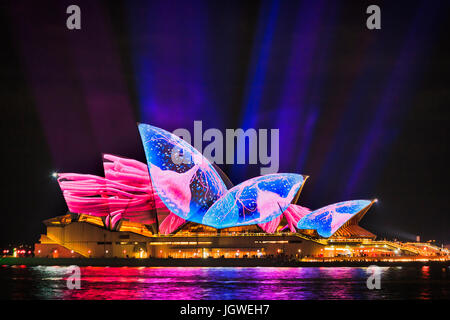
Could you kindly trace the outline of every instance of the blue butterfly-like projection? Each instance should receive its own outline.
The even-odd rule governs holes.
[[[188,143],[177,136],[165,130],[146,124],[139,124],[139,130],[143,143],[152,184],[158,195],[170,211],[183,219],[220,229],[230,227],[264,223],[272,220],[283,214],[301,189],[307,177],[297,174],[287,173],[271,174],[250,179],[239,184],[228,190],[226,185],[221,176],[211,163],[198,151]]]

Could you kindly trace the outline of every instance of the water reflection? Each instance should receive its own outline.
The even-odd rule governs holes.
[[[424,266],[421,268],[422,274],[422,278],[425,279],[429,279],[430,275],[430,267],[428,266]]]
[[[250,299],[281,300],[294,299],[298,300],[309,299],[429,299],[450,297],[450,280],[442,268],[421,267],[417,268],[403,267],[381,268],[381,290],[369,290],[366,285],[368,275],[365,268],[338,267],[334,268],[268,268],[264,267],[248,268],[215,268],[201,267],[197,268],[167,267],[81,267],[81,289],[68,290],[66,280],[71,274],[69,267],[17,267],[0,267],[0,298],[9,299],[153,299],[162,300],[185,299]]]

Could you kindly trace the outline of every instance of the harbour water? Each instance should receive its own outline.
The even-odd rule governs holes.
[[[262,299],[266,300],[355,299],[450,299],[450,267],[381,267],[380,289],[369,290],[366,283],[368,277],[367,268],[357,267],[299,267],[295,268],[263,267],[232,267],[228,268],[208,267],[81,267],[81,289],[71,289],[67,288],[67,279],[70,274],[70,267],[52,266],[0,266],[0,299],[118,299],[183,300],[236,299],[253,300]]]

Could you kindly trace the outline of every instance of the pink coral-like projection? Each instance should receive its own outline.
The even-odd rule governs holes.
[[[148,225],[156,223],[157,215],[161,217],[161,222],[172,214],[157,195],[152,186],[146,165],[138,161],[105,154],[103,158],[105,178],[93,175],[62,173],[58,175],[58,181],[69,209],[72,213],[80,213],[103,217],[106,228],[115,229],[121,219],[125,219]],[[179,218],[174,222],[165,224],[164,233],[170,233],[184,223],[184,219]]]

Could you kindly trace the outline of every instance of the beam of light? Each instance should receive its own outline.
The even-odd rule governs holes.
[[[130,27],[131,45],[135,77],[140,107],[140,121],[150,123],[167,129],[171,131],[177,128],[191,128],[194,120],[213,119],[218,122],[222,119],[215,110],[214,102],[211,97],[213,91],[209,87],[209,76],[207,50],[208,46],[207,35],[208,25],[207,2],[176,2],[164,1],[162,2],[131,2],[126,4]]]
[[[277,105],[278,109],[278,117],[275,123],[275,127],[280,128],[280,135],[283,142],[283,149],[294,150],[302,145],[297,140],[299,132],[308,135],[304,130],[307,119],[311,120],[314,116],[308,117],[306,105],[310,86],[309,83],[312,76],[312,67],[315,57],[316,49],[318,44],[320,25],[322,21],[324,1],[304,2],[298,10],[298,15],[296,19],[296,24],[292,32],[292,39],[284,82],[280,99]],[[290,168],[295,161],[291,158],[285,157],[280,160],[280,166],[281,170]]]
[[[310,80],[309,96],[306,105],[306,115],[299,120],[298,129],[300,134],[297,151],[295,158],[297,162],[296,172],[306,172],[306,165],[311,148],[314,141],[315,131],[324,106],[323,92],[323,88],[330,63],[330,57],[334,43],[335,29],[338,14],[340,8],[337,2],[328,3],[324,10],[322,22],[320,28],[320,43],[318,43],[315,57],[313,74]]]
[[[296,150],[299,146],[295,141],[299,134],[306,139],[303,146],[310,144],[318,113],[317,108],[312,107],[306,111],[305,120],[299,122],[299,117],[304,115],[302,110],[306,101],[307,91],[307,79],[310,75],[319,33],[318,29],[323,17],[323,2],[307,3],[300,4],[271,2],[265,1],[262,6],[252,54],[252,58],[247,83],[242,124],[243,128],[259,127],[276,128],[280,129],[282,149]],[[280,171],[291,169],[294,156],[289,158],[283,157]],[[233,174],[242,177],[245,169],[235,165]],[[278,17],[287,15],[293,19],[280,20]],[[291,26],[290,20],[296,21]],[[307,150],[302,157],[306,158]],[[317,87],[321,85],[318,81]]]
[[[18,37],[26,72],[30,80],[31,89],[34,95],[37,108],[55,166],[76,169],[85,161],[90,164],[100,152],[135,153],[139,146],[139,137],[135,126],[136,122],[123,79],[120,62],[109,22],[103,9],[98,2],[84,1],[79,3],[83,8],[83,29],[69,32],[62,24],[61,31],[53,26],[61,23],[59,12],[66,12],[62,3],[56,3],[54,9],[49,11],[38,6],[24,10],[21,4],[15,2],[12,8],[12,15]],[[119,127],[122,134],[116,134]],[[95,37],[90,33],[95,29]]]
[[[299,147],[296,153],[299,155],[295,157],[297,160],[297,164],[296,168],[297,172],[302,172],[305,170],[304,167],[309,150],[312,143],[314,130],[319,116],[319,112],[318,108],[313,107],[308,113],[305,122],[300,130],[302,132],[299,143]]]
[[[373,50],[374,36],[361,35],[355,49],[351,51],[352,55],[344,58],[344,63],[338,64],[338,74],[346,74],[345,81],[333,84],[336,89],[332,89],[333,97],[328,102],[327,108],[320,111],[320,119],[311,149],[311,156],[307,163],[308,171],[315,175],[315,179],[312,181],[313,187],[313,195],[323,195],[329,190],[324,190],[329,184],[329,177],[339,171],[337,164],[337,160],[339,156],[345,156],[342,151],[343,145],[348,144],[349,126],[353,123],[346,120],[351,118],[352,111],[347,107],[352,102],[356,109],[362,104],[353,101],[356,93],[360,91],[364,92],[363,80],[367,77],[365,70],[369,61],[367,57]],[[344,36],[338,32],[334,31],[337,39]],[[333,17],[330,21],[338,21],[333,19]]]
[[[84,98],[88,113],[91,128],[100,152],[109,152],[121,154],[134,153],[140,148],[140,141],[136,126],[136,121],[125,84],[117,46],[113,37],[112,28],[108,17],[100,3],[95,1],[83,1],[79,4],[83,9],[83,18],[84,28],[76,32],[68,32],[68,40],[69,50],[78,82]],[[95,37],[91,36],[91,31],[95,29]],[[116,134],[119,127],[121,134]]]
[[[400,126],[402,125],[400,121],[402,117],[395,117],[394,115],[407,112],[407,108],[401,105],[401,101],[410,101],[404,96],[410,93],[413,88],[414,80],[418,80],[416,76],[422,65],[422,57],[426,48],[425,42],[429,40],[429,30],[435,20],[433,19],[438,11],[437,7],[428,5],[423,2],[419,8],[405,40],[387,84],[384,89],[379,102],[376,108],[376,113],[373,120],[364,137],[363,144],[357,157],[351,173],[346,187],[343,191],[343,198],[352,196],[355,193],[359,183],[367,176],[367,169],[374,155],[381,152],[386,153],[398,134],[392,134],[386,130],[387,122],[391,119],[398,119],[396,124]]]
[[[262,4],[252,52],[252,56],[248,73],[244,103],[244,110],[241,121],[243,130],[256,127],[260,107],[267,76],[267,72],[272,46],[272,42],[277,22],[280,4],[280,0],[265,0]]]
[[[272,46],[272,42],[278,17],[280,2],[279,0],[266,0],[262,2],[258,19],[258,24],[256,30],[250,63],[247,78],[243,104],[243,112],[241,116],[241,127],[245,130],[251,128],[255,128],[258,124],[258,119],[267,76],[267,72]],[[236,164],[232,169],[231,178],[235,180],[244,176],[245,167]],[[237,158],[237,152],[246,152],[245,147],[244,150],[239,150],[234,154]]]
[[[379,33],[372,33],[368,35],[361,35],[365,41],[354,58],[345,64],[345,68],[353,67],[351,74],[357,74],[350,86],[342,85],[344,92],[338,94],[329,117],[325,119],[326,125],[325,132],[328,136],[320,133],[317,143],[320,157],[313,166],[315,172],[319,172],[313,194],[328,193],[333,196],[334,201],[342,198],[327,181],[334,180],[343,180],[347,179],[348,170],[353,164],[352,160],[358,155],[360,149],[365,143],[360,132],[365,132],[367,127],[371,125],[375,117],[370,117],[371,113],[376,113],[376,105],[373,101],[377,96],[382,95],[387,72],[392,66],[392,61],[385,58],[389,49],[390,54],[394,54],[397,47],[398,38],[391,35],[383,35]],[[391,42],[395,44],[386,50],[386,43]],[[406,30],[407,26],[401,26]],[[353,66],[352,60],[356,62]],[[346,189],[342,188],[341,193]]]
[[[61,26],[61,14],[65,12],[65,8],[62,2],[56,2],[49,8],[36,3],[26,2],[12,2],[8,8],[11,19],[12,31],[18,46],[18,51],[31,93],[34,99],[34,103],[48,146],[54,167],[64,168],[78,168],[83,167],[93,169],[86,163],[91,163],[91,159],[98,157],[98,152],[88,115],[83,98],[77,83],[75,71],[71,68],[72,58],[67,47],[67,43],[69,36],[68,30]]]

